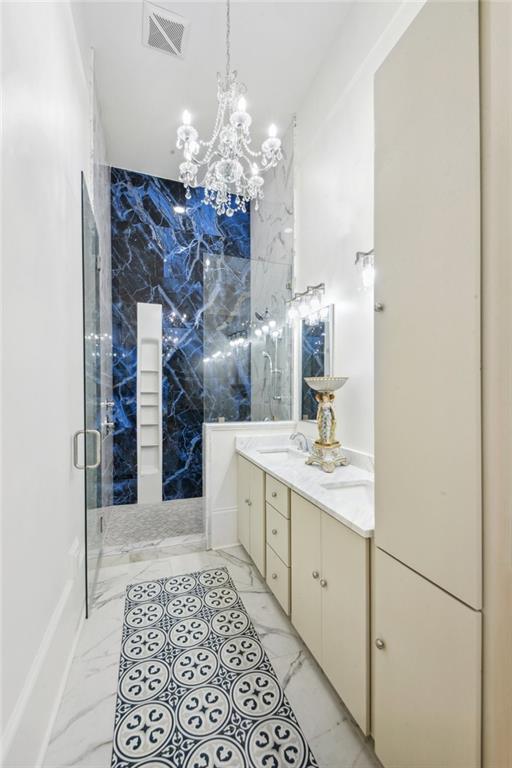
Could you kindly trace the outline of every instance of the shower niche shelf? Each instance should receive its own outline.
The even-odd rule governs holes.
[[[161,389],[162,305],[137,303],[137,442],[138,464],[138,503],[160,502],[162,498],[162,393]]]

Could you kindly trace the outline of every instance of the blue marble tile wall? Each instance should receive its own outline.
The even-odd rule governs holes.
[[[302,419],[316,419],[317,405],[313,392],[304,381],[304,377],[312,377],[325,375],[325,323],[321,321],[314,325],[309,325],[302,321],[302,343],[301,347],[302,361]]]
[[[205,413],[204,347],[221,313],[235,315],[237,325],[250,319],[250,213],[219,217],[212,208],[203,204],[203,189],[194,189],[191,200],[185,200],[183,186],[177,182],[116,168],[111,169],[113,374],[113,388],[115,405],[114,464],[114,504],[136,503],[137,497],[136,409],[137,331],[137,302],[163,304],[163,500],[202,496],[202,425]],[[250,418],[246,405],[250,401],[250,360],[248,356],[231,395],[230,418]],[[221,285],[216,292],[208,275],[207,293],[210,298],[215,294],[219,297],[213,313],[209,307],[205,321],[205,265],[226,263],[231,259],[246,260],[246,270],[220,270]],[[208,408],[225,397],[225,379],[208,380]],[[175,206],[186,206],[186,214],[175,213]],[[247,300],[239,299],[240,284],[247,294]]]

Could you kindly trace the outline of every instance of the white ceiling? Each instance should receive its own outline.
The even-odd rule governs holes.
[[[188,107],[202,138],[209,138],[216,110],[216,72],[225,68],[225,2],[160,2],[155,3],[181,15],[191,22],[184,61],[142,45],[142,2],[81,2],[73,4],[78,34],[83,50],[94,47],[97,90],[107,142],[107,159],[110,164],[176,179],[179,153],[174,151],[176,130],[183,110]],[[282,132],[288,126],[328,49],[333,43],[351,2],[289,2],[285,0],[270,2],[250,2],[234,0],[231,10],[232,28],[232,64],[247,87],[248,111],[253,115],[253,141],[259,144],[273,121]]]

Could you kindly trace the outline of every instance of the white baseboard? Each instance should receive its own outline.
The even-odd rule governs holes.
[[[83,620],[83,581],[79,577],[67,581],[48,624],[15,707],[7,723],[2,740],[2,765],[6,768],[41,768],[73,657]]]

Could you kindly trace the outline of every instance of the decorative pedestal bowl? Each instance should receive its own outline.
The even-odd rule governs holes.
[[[333,472],[336,466],[349,464],[348,458],[342,455],[340,442],[336,440],[336,421],[334,407],[335,391],[341,388],[347,381],[348,377],[338,377],[325,376],[321,377],[306,377],[304,380],[315,393],[315,398],[318,402],[317,421],[319,437],[315,442],[311,453],[305,464],[317,464],[326,472]]]

